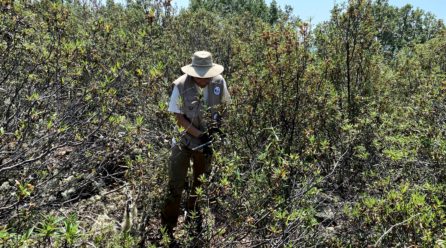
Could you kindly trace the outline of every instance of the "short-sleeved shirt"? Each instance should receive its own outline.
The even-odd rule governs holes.
[[[180,107],[180,100],[179,102],[180,95],[179,90],[177,85],[175,85],[172,92],[170,99],[168,110],[169,112],[183,114]],[[227,85],[224,79],[223,80],[222,103],[225,104],[229,104],[231,100],[231,98],[227,88]],[[201,94],[202,92],[204,100],[207,101],[208,96],[208,92],[207,88],[208,86],[201,88],[197,85],[195,84],[199,93]]]

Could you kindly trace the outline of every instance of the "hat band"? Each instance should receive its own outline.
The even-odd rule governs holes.
[[[213,65],[214,64],[208,65],[210,64],[198,64],[192,63],[192,66],[195,67],[212,67]]]

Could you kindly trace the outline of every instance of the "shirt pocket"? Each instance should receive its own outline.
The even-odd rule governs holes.
[[[188,117],[195,117],[197,116],[199,112],[198,109],[200,104],[197,98],[192,96],[190,96],[185,98],[184,107],[185,107],[184,111]]]

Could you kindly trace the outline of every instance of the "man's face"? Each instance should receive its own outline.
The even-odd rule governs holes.
[[[211,78],[198,78],[194,77],[194,80],[198,86],[202,88],[206,87],[206,85],[208,85],[211,80]]]

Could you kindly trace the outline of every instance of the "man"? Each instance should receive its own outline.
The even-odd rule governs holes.
[[[168,111],[173,113],[180,129],[184,129],[178,142],[173,144],[171,154],[169,166],[169,189],[166,200],[161,211],[161,221],[170,237],[173,238],[173,229],[176,225],[180,210],[181,195],[184,188],[187,171],[191,159],[193,162],[193,184],[191,193],[187,203],[187,216],[186,221],[190,220],[190,216],[192,212],[197,213],[198,209],[196,205],[197,196],[195,191],[200,185],[199,177],[204,174],[210,172],[212,156],[212,144],[215,134],[222,134],[219,128],[223,106],[230,101],[230,96],[224,78],[220,75],[224,70],[223,66],[213,63],[211,54],[206,51],[198,51],[193,54],[192,63],[181,68],[185,74],[174,81],[174,86],[169,105]],[[201,223],[197,222],[197,229],[201,229]]]

